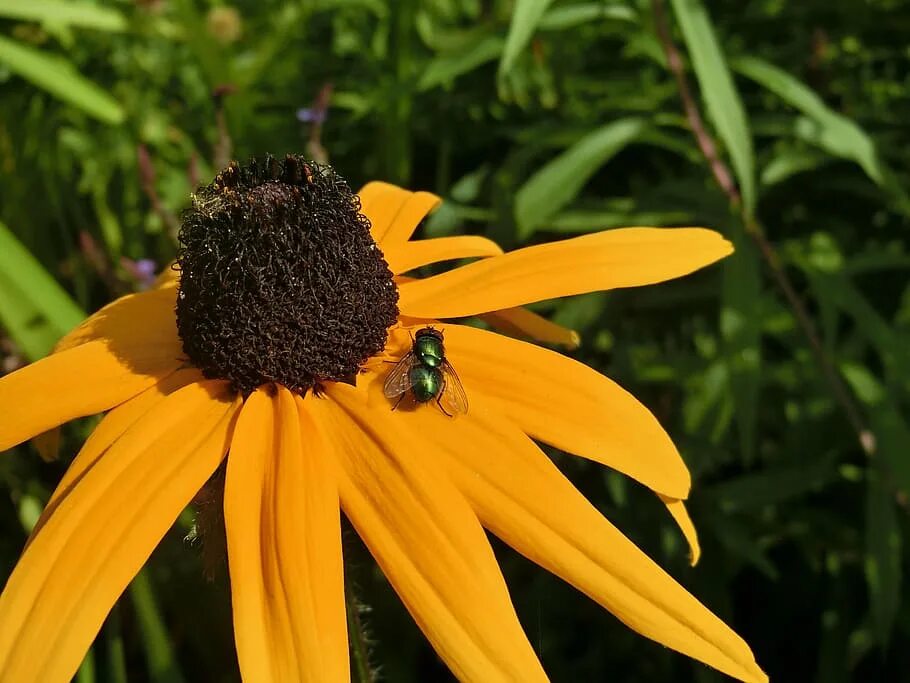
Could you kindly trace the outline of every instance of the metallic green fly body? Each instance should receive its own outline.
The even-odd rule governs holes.
[[[384,394],[388,399],[397,399],[394,410],[409,391],[417,403],[426,403],[434,399],[442,412],[449,416],[466,413],[468,409],[467,396],[454,369],[445,357],[444,337],[441,331],[430,327],[426,327],[417,331],[411,349],[395,366],[389,374],[384,384]]]

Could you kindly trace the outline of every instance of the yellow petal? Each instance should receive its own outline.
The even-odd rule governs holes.
[[[471,413],[452,419],[430,406],[393,413],[397,429],[404,437],[419,440],[429,467],[442,466],[467,498],[485,526],[525,556],[559,576],[590,596],[639,633],[744,681],[759,683],[767,680],[746,643],[651,560],[609,522],[562,475],[547,456],[502,415],[476,395],[472,397]],[[377,401],[381,395],[380,381],[374,381],[370,390]]]
[[[102,308],[61,339],[55,347],[56,352],[73,348],[88,341],[102,339],[107,340],[113,350],[126,357],[150,347],[165,347],[175,357],[182,355],[182,347],[177,335],[175,311],[177,289],[173,285],[122,297]]]
[[[471,235],[462,235],[397,243],[387,242],[383,247],[386,260],[393,274],[397,275],[425,265],[456,259],[495,256],[503,253],[501,248],[494,242],[484,237]]]
[[[161,288],[171,286],[179,283],[179,270],[175,268],[176,262],[172,261],[159,273],[154,282],[153,287],[156,288]]]
[[[32,532],[34,537],[65,496],[71,493],[77,483],[105,452],[134,424],[138,422],[169,395],[188,384],[202,380],[202,374],[198,370],[191,368],[179,370],[169,375],[153,386],[110,411],[93,431],[62,477]],[[227,382],[222,389],[227,390]]]
[[[687,511],[683,501],[665,496],[659,496],[666,506],[671,515],[676,522],[683,534],[690,548],[690,556],[689,558],[691,566],[695,566],[699,560],[701,552],[696,530]]]
[[[300,412],[290,392],[281,386],[272,397],[264,390],[257,390],[248,399],[239,417],[228,461],[224,501],[236,644],[242,677],[246,681],[345,681],[349,680],[347,635],[345,616],[339,504],[333,470],[309,416]]]
[[[624,228],[587,235],[561,241],[524,248],[500,256],[471,263],[441,274],[401,285],[399,306],[402,314],[420,318],[445,318],[469,316],[549,299],[608,289],[646,285],[682,276],[716,261],[732,252],[732,246],[717,233],[702,228]]]
[[[686,499],[690,486],[689,472],[671,440],[648,409],[617,384],[589,367],[551,350],[483,330],[459,325],[441,326],[445,336],[446,354],[464,384],[470,402],[474,394],[481,394],[494,400],[506,415],[530,436],[568,452],[596,461],[626,474],[657,492],[676,499]]]
[[[91,341],[40,360],[0,379],[0,452],[74,418],[102,412],[135,396],[175,370],[180,362],[173,348],[147,346],[132,349],[132,355],[127,358],[119,356],[116,344],[110,347],[104,341]]]
[[[339,489],[343,509],[424,634],[459,680],[473,682],[521,681],[526,682],[547,680],[519,624],[489,542],[465,500],[432,462],[427,462],[426,442],[416,435],[406,439],[397,431],[397,417],[386,400],[368,405],[363,390],[336,384],[328,386],[329,400],[307,400],[307,407],[322,431],[331,435],[331,444],[339,463]]]
[[[385,251],[388,245],[408,241],[423,218],[439,205],[441,198],[428,192],[412,192],[387,183],[371,182],[359,192],[362,206],[361,211],[370,221],[372,226],[371,231],[373,238]]]
[[[515,307],[481,315],[480,317],[495,329],[505,334],[518,337],[526,337],[538,342],[561,346],[571,350],[577,349],[581,343],[580,335],[576,331],[557,324],[523,307]]]
[[[81,479],[26,549],[0,597],[0,681],[63,682],[71,680],[109,610],[187,503],[215,470],[228,447],[230,431],[239,401],[223,395],[224,382],[192,384],[174,393],[126,433]]]

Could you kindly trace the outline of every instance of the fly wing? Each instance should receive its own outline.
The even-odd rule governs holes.
[[[407,391],[411,388],[410,369],[417,360],[412,352],[408,352],[401,360],[397,362],[387,376],[383,387],[384,395],[388,398],[393,399],[398,397]]]
[[[465,391],[457,374],[451,364],[445,359],[442,364],[442,370],[444,382],[444,387],[439,401],[447,413],[451,415],[464,414],[468,412],[468,400]]]

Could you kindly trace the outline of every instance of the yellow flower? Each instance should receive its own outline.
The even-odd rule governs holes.
[[[338,184],[331,171],[290,158],[254,172],[232,166],[195,200],[194,214],[184,221],[180,284],[166,277],[158,289],[121,298],[95,314],[62,341],[53,355],[0,379],[0,452],[77,417],[109,410],[65,473],[0,598],[0,681],[69,681],[113,604],[194,495],[227,458],[224,502],[236,645],[241,672],[246,681],[344,681],[349,679],[339,504],[429,641],[458,678],[467,681],[539,681],[547,678],[517,618],[484,529],[590,596],[638,632],[743,681],[766,681],[747,644],[603,518],[535,444],[535,440],[612,467],[649,487],[665,502],[698,556],[697,540],[682,502],[689,492],[690,474],[668,437],[648,410],[616,384],[582,364],[529,342],[445,320],[481,314],[492,325],[552,343],[578,344],[575,335],[519,307],[532,302],[594,291],[650,284],[684,275],[730,254],[729,243],[705,229],[624,228],[503,253],[493,242],[473,236],[410,240],[418,224],[440,201],[436,196],[372,182],[360,191],[367,254],[378,244],[390,271],[387,288],[380,280],[385,266],[332,260],[336,245],[307,244],[301,253],[263,252],[250,241],[249,226],[265,241],[296,245],[300,231],[357,242],[357,222],[340,231],[315,219],[302,226],[283,202],[322,201],[318,183]],[[468,413],[450,418],[430,402],[394,410],[382,387],[392,364],[410,351],[413,332],[431,324],[444,334],[445,353],[462,379],[470,404]],[[335,348],[349,360],[374,343],[366,332],[388,309],[398,312],[377,337],[382,343],[347,376]],[[480,259],[423,280],[401,275],[423,265],[471,256]],[[306,291],[305,312],[285,295]],[[275,291],[285,297],[272,311]],[[358,200],[348,193],[345,211]]]

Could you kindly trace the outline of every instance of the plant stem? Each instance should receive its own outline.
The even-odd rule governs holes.
[[[360,683],[375,683],[376,679],[369,660],[369,640],[366,633],[366,627],[361,618],[361,604],[346,581],[345,594],[345,603],[352,661],[356,680]]]
[[[876,441],[874,433],[866,424],[861,412],[824,347],[816,326],[783,266],[778,253],[766,236],[763,226],[746,210],[730,169],[717,153],[717,146],[704,124],[703,118],[690,89],[681,55],[672,40],[665,15],[663,0],[652,0],[652,7],[657,34],[665,53],[669,69],[674,75],[687,120],[699,147],[709,166],[715,180],[741,218],[746,232],[756,244],[777,286],[781,290],[810,346],[836,402],[841,408],[855,433],[862,451],[870,458],[876,452]]]

